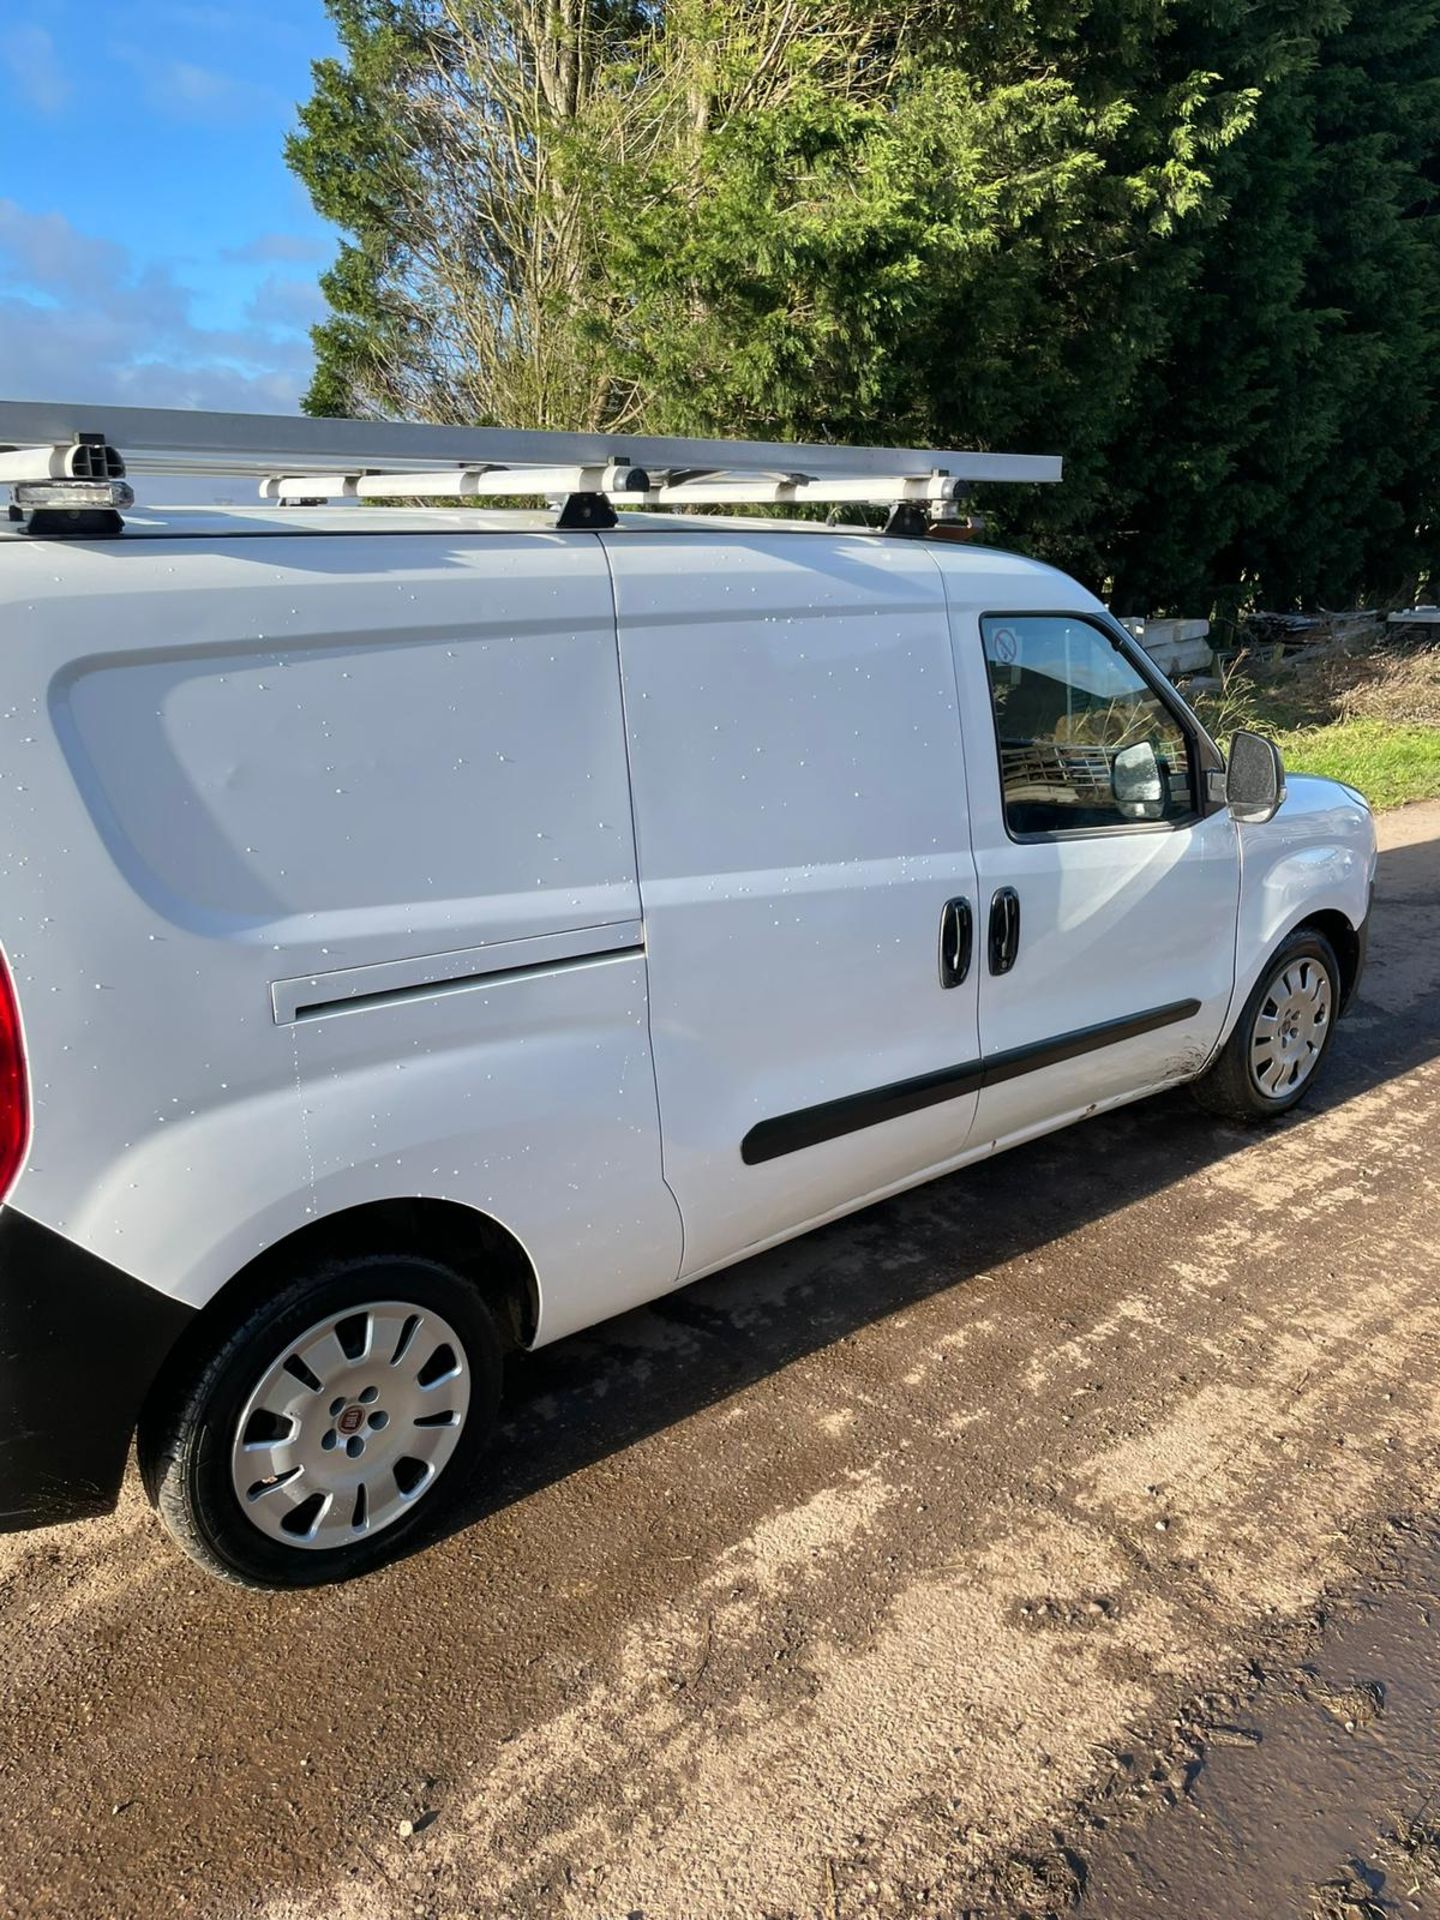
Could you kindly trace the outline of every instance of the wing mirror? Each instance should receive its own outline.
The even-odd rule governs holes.
[[[1128,819],[1152,820],[1163,818],[1165,801],[1163,773],[1153,745],[1147,741],[1117,750],[1114,756],[1111,772],[1112,793],[1120,812]]]
[[[1224,798],[1234,818],[1241,822],[1264,823],[1272,818],[1286,797],[1284,771],[1280,752],[1273,741],[1257,733],[1241,730],[1233,735],[1225,779]]]

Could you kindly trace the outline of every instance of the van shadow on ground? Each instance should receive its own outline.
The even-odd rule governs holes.
[[[474,1495],[453,1512],[445,1532],[456,1532],[884,1318],[1050,1244],[1242,1151],[1255,1135],[1201,1114],[1183,1088],[1065,1130],[905,1193],[687,1287],[591,1331],[511,1361],[502,1439]],[[1440,1053],[1440,841],[1427,841],[1382,852],[1367,976],[1337,1035],[1321,1081],[1307,1103],[1278,1126],[1292,1129]]]

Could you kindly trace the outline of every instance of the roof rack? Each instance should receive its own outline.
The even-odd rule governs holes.
[[[954,519],[965,490],[979,483],[1055,483],[1061,478],[1061,460],[1053,456],[457,427],[412,423],[0,401],[0,480],[15,488],[11,513],[35,533],[119,531],[120,508],[132,504],[125,474],[252,476],[259,480],[261,498],[294,504],[339,500],[539,497],[560,504],[557,526],[614,526],[616,505],[671,507],[771,504],[870,504],[891,508],[887,532],[923,533],[932,522]]]

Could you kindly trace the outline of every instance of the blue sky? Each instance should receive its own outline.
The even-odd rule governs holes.
[[[283,139],[310,87],[310,61],[335,50],[322,0],[51,0],[44,7],[13,5],[0,18],[0,396],[293,411],[310,375],[309,325],[322,309],[316,279],[335,254],[336,238],[283,163]]]

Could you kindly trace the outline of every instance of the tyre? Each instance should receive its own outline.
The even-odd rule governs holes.
[[[211,1345],[141,1428],[141,1467],[161,1517],[181,1547],[214,1574],[249,1587],[303,1587],[346,1579],[382,1564],[432,1530],[462,1489],[493,1429],[500,1389],[501,1343],[492,1315],[472,1285],[448,1268],[424,1258],[379,1256],[335,1262],[299,1277],[215,1332]]]
[[[1288,1112],[1308,1093],[1328,1049],[1341,998],[1340,970],[1333,950],[1322,934],[1303,927],[1286,938],[1268,961],[1220,1055],[1193,1089],[1197,1101],[1208,1111],[1247,1123],[1263,1122]]]

